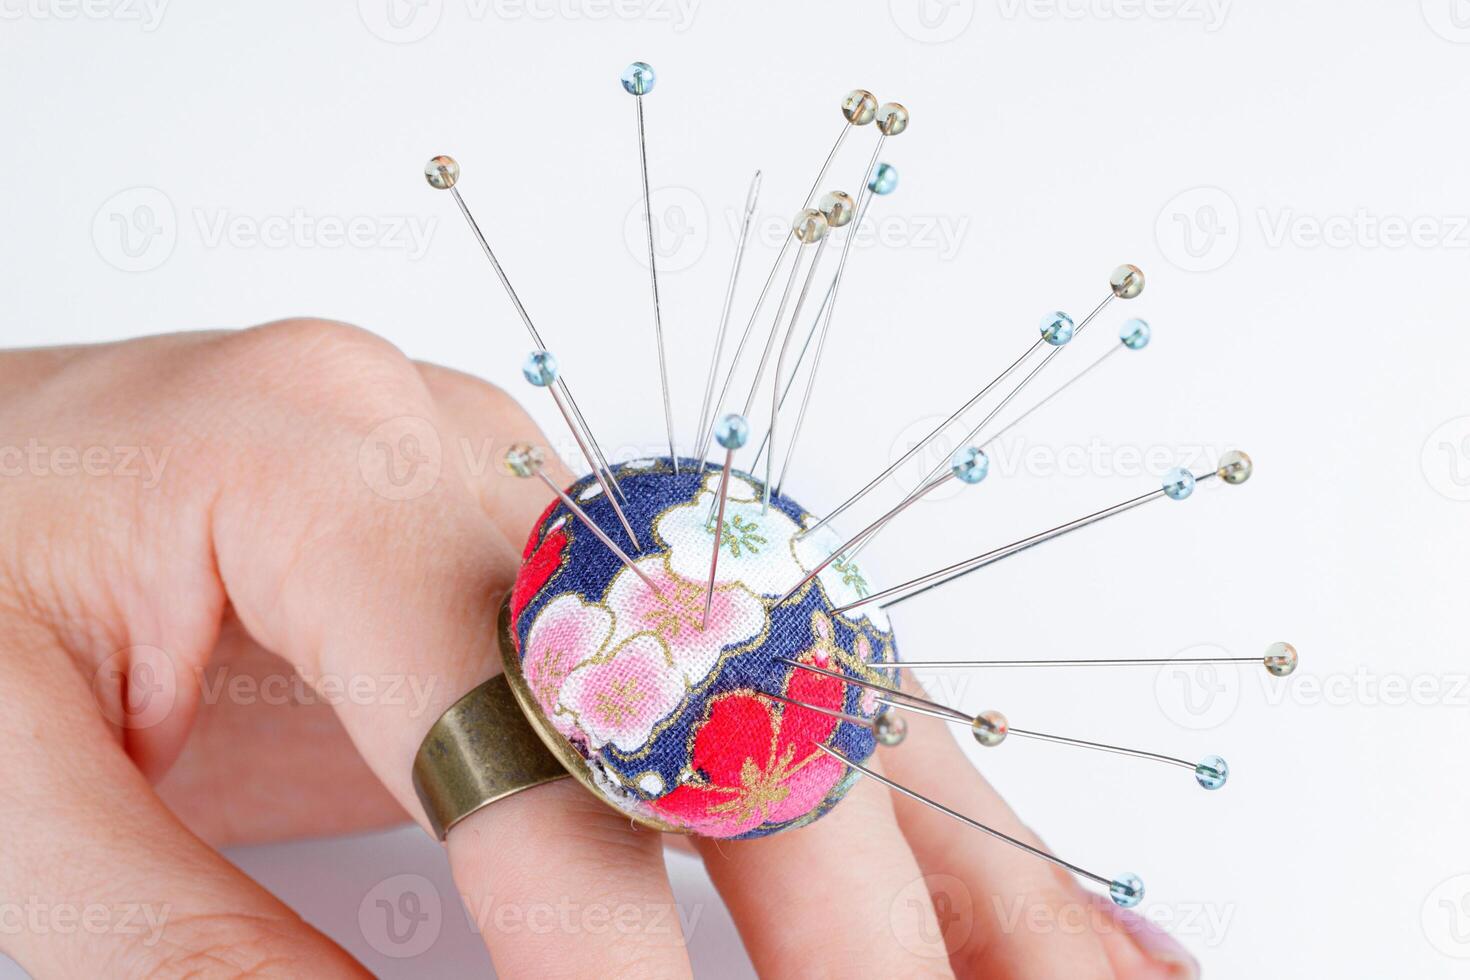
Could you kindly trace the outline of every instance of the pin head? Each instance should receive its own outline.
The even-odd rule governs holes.
[[[1145,280],[1143,272],[1136,265],[1126,264],[1120,266],[1114,270],[1110,277],[1109,283],[1113,293],[1117,298],[1128,300],[1136,298],[1144,290]]]
[[[811,244],[824,237],[828,229],[828,222],[824,214],[820,210],[809,208],[798,213],[792,224],[792,230],[800,242],[804,244]]]
[[[880,106],[875,113],[875,122],[881,133],[886,136],[895,136],[905,131],[909,123],[909,112],[903,105],[896,102],[889,102]]]
[[[446,190],[454,186],[459,178],[460,171],[459,166],[452,157],[445,155],[439,155],[434,157],[426,164],[424,172],[427,182],[435,189]]]
[[[1000,711],[988,710],[977,716],[972,723],[972,733],[976,741],[984,747],[994,747],[1000,745],[1005,739],[1008,733],[1008,720]]]
[[[1277,677],[1286,677],[1294,672],[1298,664],[1298,654],[1295,648],[1290,643],[1282,642],[1275,642],[1268,648],[1264,657],[1264,664],[1269,673]]]
[[[861,89],[854,89],[844,97],[841,108],[843,114],[850,124],[861,126],[873,121],[878,105],[876,98],[871,92]]]
[[[520,478],[530,478],[542,469],[545,461],[544,451],[538,446],[524,443],[515,443],[507,449],[503,462],[508,473]]]
[[[950,466],[952,474],[961,481],[968,484],[978,484],[988,475],[989,457],[979,448],[971,446],[962,448],[951,457]]]
[[[1039,329],[1042,338],[1048,343],[1054,346],[1062,346],[1068,343],[1073,337],[1075,330],[1074,320],[1062,311],[1055,311],[1044,316],[1041,320]]]
[[[873,175],[868,184],[868,188],[872,193],[882,196],[892,193],[898,185],[898,173],[897,168],[887,163],[879,163],[875,170]]]
[[[1228,780],[1229,768],[1225,760],[1217,755],[1211,755],[1203,759],[1195,768],[1196,779],[1201,786],[1207,790],[1216,790],[1224,786]]]
[[[724,448],[728,450],[736,450],[744,446],[748,440],[749,430],[747,421],[742,415],[731,413],[721,418],[715,429],[715,440]]]
[[[1120,342],[1130,350],[1140,350],[1147,346],[1151,338],[1151,329],[1148,323],[1142,319],[1135,318],[1125,322],[1120,329],[1119,336]]]
[[[890,709],[880,714],[874,719],[873,728],[875,737],[878,743],[886,747],[892,747],[898,745],[905,739],[908,727],[906,721],[897,711]]]
[[[1141,902],[1144,894],[1144,886],[1142,881],[1136,874],[1126,873],[1111,882],[1109,892],[1111,900],[1118,906],[1124,908],[1133,908]]]
[[[653,68],[646,63],[641,61],[630,64],[623,72],[620,77],[621,84],[627,92],[636,96],[642,96],[652,91],[656,83],[656,74]]]
[[[1231,450],[1221,456],[1217,470],[1218,477],[1228,484],[1237,485],[1244,483],[1249,479],[1253,471],[1253,465],[1249,456],[1245,453],[1238,450]]]
[[[851,196],[845,192],[838,190],[825,193],[818,203],[818,208],[822,213],[830,227],[835,228],[844,226],[851,221],[855,214],[855,205]]]
[[[1196,478],[1189,470],[1175,467],[1165,474],[1162,484],[1162,488],[1166,496],[1174,500],[1182,500],[1188,498],[1194,490],[1196,485]]]
[[[556,359],[549,351],[541,350],[535,350],[529,355],[523,365],[523,374],[527,381],[538,387],[548,387],[556,381],[559,373]]]

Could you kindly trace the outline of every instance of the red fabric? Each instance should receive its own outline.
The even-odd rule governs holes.
[[[559,528],[545,536],[533,552],[536,539],[534,533],[528,542],[523,557],[523,563],[512,592],[510,604],[513,623],[517,622],[524,609],[561,566],[568,539],[563,528]],[[541,527],[557,504],[554,503],[542,517],[536,527]]]
[[[841,766],[815,746],[827,741],[838,723],[832,716],[741,691],[716,698],[694,738],[693,765],[706,782],[695,785],[680,785],[652,805],[678,823],[698,829],[720,827],[722,836],[732,836],[779,816],[774,812],[811,772],[802,773],[808,766],[830,771],[830,778],[820,776],[824,793],[842,772]],[[786,696],[808,704],[841,710],[844,686],[836,679],[808,671],[792,670],[788,680]]]

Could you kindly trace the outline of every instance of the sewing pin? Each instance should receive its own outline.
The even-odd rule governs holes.
[[[659,292],[654,234],[653,229],[643,97],[654,89],[657,77],[651,66],[643,62],[633,62],[621,74],[621,83],[624,89],[635,97],[637,127],[646,237],[661,388],[670,457],[675,475],[679,474],[679,463],[675,445],[671,400]]]
[[[592,456],[582,435],[572,418],[560,392],[555,385],[559,372],[556,359],[549,351],[537,350],[529,355],[522,369],[523,376],[533,385],[547,390],[567,424],[581,452],[591,463]],[[641,544],[612,492],[609,481],[594,464],[592,468],[594,477],[601,487],[623,528],[636,547],[641,548]]]
[[[1098,884],[1108,889],[1111,900],[1120,907],[1130,908],[1140,904],[1144,894],[1144,884],[1138,876],[1131,874],[1120,875],[1117,879],[1110,879],[1092,872],[982,823],[900,784],[822,744],[816,742],[816,747],[844,764],[901,794],[1021,850]]]
[[[1192,494],[1198,482],[1217,477],[1230,484],[1244,483],[1251,475],[1252,467],[1249,456],[1236,450],[1223,455],[1216,470],[1196,475],[1183,468],[1172,469],[1165,475],[1161,488],[960,562],[836,609],[839,613],[892,596],[899,596],[883,604],[882,608],[886,609],[976,570],[1054,539],[1164,497],[1174,500],[1185,500]]]
[[[716,428],[716,439],[726,451],[717,493],[717,512],[714,528],[713,546],[704,613],[701,629],[706,627],[711,609],[714,586],[724,524],[724,516],[729,478],[735,452],[745,444],[748,438],[748,423],[741,415],[727,414],[721,419]]]
[[[702,443],[711,412],[715,381],[725,342],[737,284],[758,198],[762,175],[758,169],[751,182],[746,201],[741,230],[739,234],[716,337],[716,342],[707,378],[694,444],[697,448]],[[704,470],[701,462],[701,475]]]
[[[610,539],[572,498],[545,474],[543,470],[545,455],[541,448],[518,442],[509,447],[504,458],[506,471],[519,478],[537,477],[557,496],[561,503],[617,557],[621,563],[636,575],[661,599],[667,603],[667,598],[661,589],[637,566],[635,562]]]
[[[547,346],[482,231],[465,203],[457,185],[461,168],[451,156],[439,155],[431,159],[425,167],[426,181],[435,189],[448,191],[465,219],[517,313],[522,320],[537,348],[544,350]],[[589,457],[589,464],[596,468],[600,466],[604,474],[621,497],[622,491],[602,450],[564,378],[558,377],[557,384],[571,408],[572,413],[591,444],[596,457]]]

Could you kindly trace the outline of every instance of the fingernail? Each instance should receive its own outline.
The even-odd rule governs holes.
[[[1169,976],[1185,980],[1199,980],[1200,968],[1197,960],[1165,930],[1148,919],[1129,910],[1113,907],[1112,912],[1120,929],[1126,933],[1145,956],[1167,969]]]

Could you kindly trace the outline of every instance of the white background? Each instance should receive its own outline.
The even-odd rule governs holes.
[[[1126,314],[1152,321],[1154,345],[1118,357],[995,447],[992,478],[980,488],[914,509],[869,555],[887,584],[1151,489],[1163,464],[1208,468],[1219,450],[1239,446],[1255,456],[1256,478],[1240,489],[1208,484],[1186,504],[1163,502],[999,565],[902,608],[896,624],[907,657],[1170,656],[1207,643],[1250,657],[1278,638],[1296,643],[1304,664],[1288,683],[1260,671],[1006,671],[940,678],[934,689],[969,708],[1001,707],[1017,725],[1231,762],[1231,785],[1206,795],[1181,771],[1036,744],[1011,744],[976,761],[1060,854],[1108,873],[1134,869],[1149,885],[1143,911],[1173,927],[1213,976],[1461,976],[1470,962],[1470,875],[1463,746],[1470,733],[1464,556],[1470,536],[1470,349],[1467,310],[1470,5],[1463,0],[1061,0],[873,0],[841,4],[651,0],[459,0],[208,3],[197,0],[0,0],[4,343],[78,343],[311,314],[353,321],[424,357],[517,389],[527,340],[448,199],[419,176],[430,154],[452,152],[464,167],[462,185],[606,444],[620,456],[660,448],[663,436],[646,276],[639,251],[633,105],[616,77],[636,57],[660,72],[646,108],[679,439],[689,442],[746,184],[763,167],[762,238],[752,249],[739,308],[748,309],[786,221],[840,127],[839,98],[857,84],[910,107],[913,126],[883,149],[902,185],[872,208],[882,234],[854,250],[817,399],[789,489],[817,512],[834,505],[1030,344],[1043,311],[1087,312],[1118,262],[1137,262],[1150,276],[1143,298],[1109,310],[1034,390],[1038,396],[1105,349]],[[488,965],[458,913],[439,849],[413,830],[375,838],[242,850],[239,862],[383,975],[443,976]],[[428,875],[446,900],[439,940],[414,959],[390,959],[359,924],[358,907],[398,874]],[[676,862],[696,963],[708,977],[748,974],[736,937],[700,871]],[[871,127],[851,138],[829,184],[854,189],[875,135]],[[362,239],[342,245],[331,226],[356,219]],[[955,847],[999,846],[955,826]],[[555,432],[549,404],[529,406]]]

